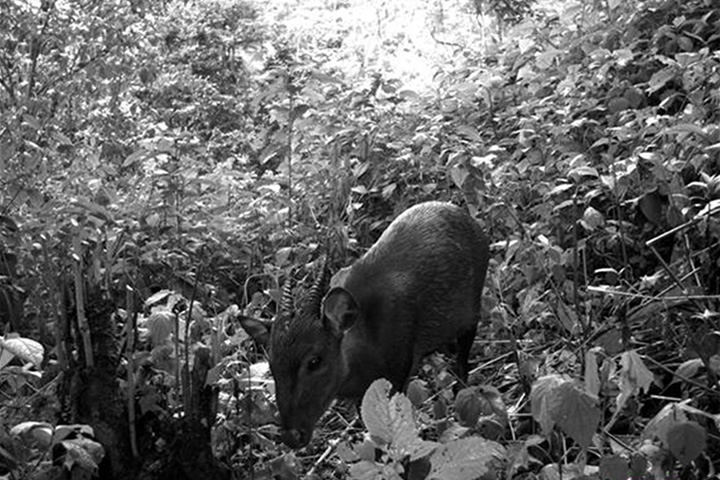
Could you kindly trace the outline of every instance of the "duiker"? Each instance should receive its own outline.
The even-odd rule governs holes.
[[[336,285],[322,298],[328,280],[324,267],[307,298],[299,302],[300,308],[293,310],[289,288],[285,289],[278,318],[273,324],[245,317],[241,319],[242,326],[255,338],[269,339],[270,366],[275,382],[283,442],[293,448],[302,447],[310,441],[315,424],[335,397],[360,398],[374,379],[385,377],[398,390],[403,389],[408,379],[417,369],[423,356],[449,344],[457,346],[457,374],[463,381],[467,378],[469,353],[474,340],[481,307],[481,296],[489,259],[488,239],[477,222],[463,209],[448,203],[428,202],[411,207],[397,217],[365,255],[334,278]]]

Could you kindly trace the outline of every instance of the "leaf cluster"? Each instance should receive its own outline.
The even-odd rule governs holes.
[[[287,479],[313,465],[321,477],[342,471],[357,478],[469,478],[492,473],[500,477],[703,478],[717,466],[717,303],[720,286],[720,166],[718,10],[711,2],[686,2],[547,2],[528,10],[525,2],[503,2],[517,12],[491,35],[480,36],[460,14],[446,16],[433,6],[418,7],[443,51],[425,90],[395,77],[408,66],[382,57],[380,44],[397,55],[424,36],[379,20],[354,30],[337,17],[361,12],[348,1],[300,12],[280,2],[267,10],[287,22],[270,22],[253,2],[44,2],[38,7],[18,1],[0,4],[0,255],[0,323],[19,334],[2,340],[16,363],[39,363],[12,346],[27,341],[54,347],[65,321],[60,313],[67,278],[77,278],[106,294],[116,308],[124,339],[138,338],[132,351],[141,415],[154,416],[147,430],[167,441],[175,413],[184,410],[182,373],[200,345],[213,355],[209,385],[218,390],[218,422],[212,434],[216,455],[240,471],[272,471]],[[256,363],[260,356],[234,323],[231,304],[271,317],[280,298],[279,284],[325,250],[342,267],[375,241],[395,213],[429,198],[465,203],[493,238],[491,274],[475,350],[478,367],[467,389],[450,392],[451,376],[431,359],[403,397],[375,387],[361,413],[371,438],[342,440],[336,456],[316,451],[348,422],[333,410],[305,458],[279,455],[272,382]],[[3,365],[3,390],[20,399],[36,386],[20,365]],[[412,21],[411,6],[398,4],[382,12]],[[377,48],[363,50],[351,41],[355,31]],[[126,327],[137,309],[142,311],[136,328]],[[289,14],[313,27],[310,35]],[[503,467],[484,468],[504,456]]]

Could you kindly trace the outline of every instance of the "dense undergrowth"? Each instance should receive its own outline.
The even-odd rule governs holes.
[[[268,20],[271,11],[251,2],[43,2],[40,7],[15,1],[0,5],[0,318],[6,332],[0,343],[0,468],[11,478],[57,478],[77,471],[128,478],[411,478],[505,478],[698,479],[718,476],[718,300],[720,296],[720,10],[711,1],[567,3],[555,10],[544,4],[505,25],[503,39],[474,49],[469,25],[452,18],[469,41],[446,50],[427,90],[407,86],[393,74],[391,63],[350,43],[357,31],[343,28],[298,32]],[[442,356],[432,356],[404,395],[391,396],[382,383],[372,386],[357,420],[354,405],[339,405],[326,414],[309,448],[293,453],[278,444],[270,377],[263,356],[233,319],[238,310],[265,318],[273,316],[281,282],[292,275],[306,286],[316,259],[327,252],[337,269],[361,254],[404,207],[434,198],[466,205],[493,238],[491,265],[469,386],[456,386]],[[390,29],[363,33],[381,37],[383,48],[407,51],[407,33]],[[353,8],[353,2],[326,2],[320,9],[334,20]]]

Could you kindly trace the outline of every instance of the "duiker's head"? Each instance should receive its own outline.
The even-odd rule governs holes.
[[[321,313],[322,296],[327,280],[327,269],[324,262],[309,293],[294,306],[291,283],[286,281],[278,316],[273,323],[262,322],[245,317],[240,320],[244,328],[256,339],[265,337],[269,342],[270,366],[275,382],[276,396],[281,422],[281,437],[283,442],[292,448],[304,447],[310,440],[316,423],[335,397],[346,374],[346,366],[341,351],[342,331]]]

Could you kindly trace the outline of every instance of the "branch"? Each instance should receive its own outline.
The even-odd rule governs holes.
[[[28,84],[26,96],[27,101],[33,98],[33,92],[37,70],[37,63],[42,47],[42,38],[44,37],[50,22],[51,15],[53,11],[54,3],[43,1],[40,8],[45,12],[45,18],[41,30],[37,36],[33,37],[30,50],[31,58],[31,66],[28,77]]]

